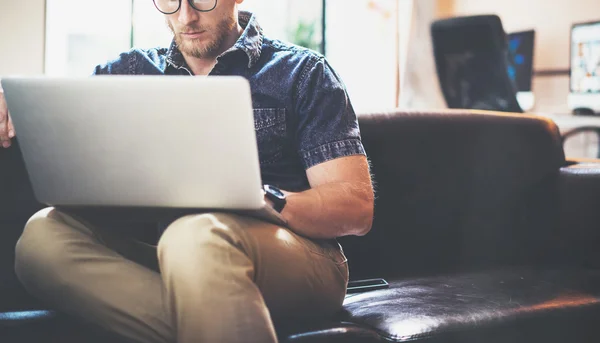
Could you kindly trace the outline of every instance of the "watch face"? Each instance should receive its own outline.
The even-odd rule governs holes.
[[[285,198],[285,194],[280,190],[276,187],[268,185],[266,185],[265,188],[266,191],[277,197],[282,199]]]
[[[276,196],[282,198],[285,196],[283,192],[277,188],[271,187],[271,189]]]
[[[265,185],[264,187],[265,193],[267,197],[272,203],[273,208],[277,211],[281,213],[286,203],[286,197],[284,193],[276,187],[271,186],[269,185]]]

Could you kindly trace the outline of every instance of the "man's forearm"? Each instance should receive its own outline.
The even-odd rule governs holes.
[[[289,225],[295,232],[308,237],[319,239],[327,239],[350,235],[364,235],[370,230],[373,216],[373,205],[374,197],[371,185],[346,182],[326,184],[300,193],[289,193],[286,205],[282,213],[283,217],[287,220]]]

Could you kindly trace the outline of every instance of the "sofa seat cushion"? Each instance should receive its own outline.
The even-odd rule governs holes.
[[[520,268],[516,269],[390,281],[390,289],[347,295],[339,323],[331,323],[329,327],[320,327],[287,334],[287,342],[328,342],[324,337],[335,338],[347,334],[348,342],[374,342],[381,341],[404,342],[420,341],[431,342],[540,342],[597,342],[600,336],[600,271],[567,269],[563,270],[548,270]]]
[[[294,343],[339,342],[459,342],[463,343],[488,342],[498,343],[553,342],[597,342],[600,335],[600,271],[573,269],[548,269],[520,268],[516,269],[399,280],[392,280],[388,289],[348,295],[342,311],[334,321],[318,323],[294,323],[278,329],[280,341]],[[81,324],[51,312],[40,311],[0,315],[0,333],[20,338],[14,342],[54,342],[58,336],[62,342],[79,340],[91,331]],[[96,334],[93,341],[98,342],[100,337]]]

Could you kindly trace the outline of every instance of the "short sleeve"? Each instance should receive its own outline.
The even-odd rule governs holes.
[[[296,105],[296,112],[298,116],[298,125],[296,135],[298,150],[305,169],[333,159],[354,155],[366,155],[362,144],[357,118],[342,80],[332,68],[324,57],[312,57],[310,62],[306,65],[299,83],[298,94]]]

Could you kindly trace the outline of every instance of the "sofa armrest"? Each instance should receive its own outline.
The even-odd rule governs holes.
[[[20,150],[18,142],[15,138],[12,146],[8,149],[0,148],[0,220],[14,221],[23,217],[28,217],[44,206],[36,201]]]
[[[559,229],[561,233],[563,256],[572,262],[592,267],[600,267],[600,163],[580,163],[561,168],[559,179],[559,199],[560,205]]]

